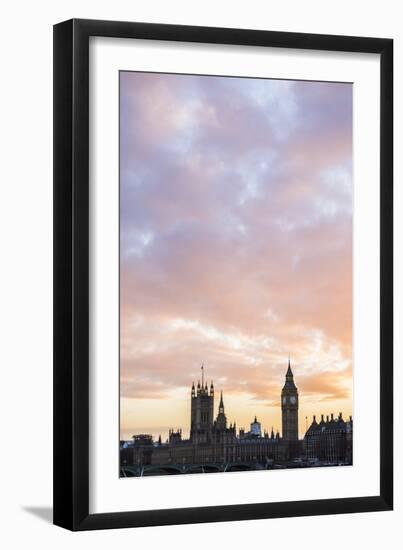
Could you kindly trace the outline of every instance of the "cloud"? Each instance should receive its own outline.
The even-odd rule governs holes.
[[[352,86],[341,84],[134,73],[121,73],[121,392],[124,397],[170,399],[174,388],[188,388],[204,360],[210,376],[227,391],[272,405],[278,401],[287,355],[291,353],[302,391],[310,398],[327,400],[351,397],[352,263]]]
[[[319,401],[330,401],[351,398],[352,390],[352,375],[351,366],[337,372],[326,372],[314,373],[306,376],[302,376],[299,383],[299,387],[302,394],[308,397],[312,397]]]

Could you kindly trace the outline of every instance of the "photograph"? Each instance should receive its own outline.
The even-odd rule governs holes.
[[[353,161],[353,83],[196,74],[119,71],[119,113],[120,429],[120,478],[151,476],[281,470],[290,468],[345,467],[353,466]]]
[[[2,285],[2,378],[1,528],[0,547],[9,550],[71,550],[123,548],[175,550],[242,549],[257,545],[302,550],[340,550],[341,545],[366,550],[396,548],[403,526],[403,477],[395,464],[403,464],[403,338],[403,238],[403,119],[399,101],[403,93],[403,52],[402,3],[387,0],[373,8],[367,0],[339,3],[334,10],[316,0],[248,3],[235,0],[125,2],[26,0],[4,3],[1,104],[5,154],[1,163]]]

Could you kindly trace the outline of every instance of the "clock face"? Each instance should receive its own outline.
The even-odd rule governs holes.
[[[283,399],[283,404],[286,404],[286,396],[284,396]]]
[[[293,404],[293,406],[296,402],[296,398],[295,396],[291,396],[290,399],[291,404]]]

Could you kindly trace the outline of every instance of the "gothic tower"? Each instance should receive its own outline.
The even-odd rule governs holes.
[[[204,382],[204,366],[201,367],[202,375],[201,386],[199,381],[196,389],[193,382],[191,393],[191,421],[190,438],[193,443],[206,443],[211,442],[214,408],[214,387],[211,381],[210,392],[209,392],[207,383]]]
[[[227,426],[227,420],[224,409],[223,396],[222,390],[221,392],[221,396],[219,406],[218,413],[216,421],[216,426],[217,430],[226,430]]]
[[[282,419],[282,438],[289,441],[298,441],[298,391],[296,385],[295,387],[294,379],[289,360],[288,365],[288,369],[286,375],[286,380],[282,390],[281,397]]]

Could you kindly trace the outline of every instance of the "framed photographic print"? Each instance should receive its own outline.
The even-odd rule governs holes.
[[[54,524],[73,530],[81,530],[389,510],[393,507],[393,130],[393,44],[392,39],[313,35],[295,33],[72,19],[54,26]]]

